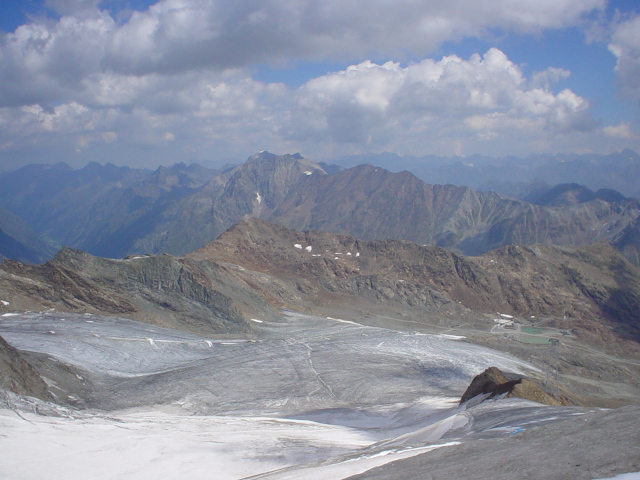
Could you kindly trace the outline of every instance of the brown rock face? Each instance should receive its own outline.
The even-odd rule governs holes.
[[[501,390],[505,389],[508,381],[502,372],[497,367],[489,367],[483,372],[475,377],[461,398],[460,402],[461,404],[479,395],[486,394],[491,394],[490,397],[492,397],[499,394],[495,391],[502,385]]]
[[[52,398],[43,379],[36,371],[22,356],[19,352],[0,337],[0,389],[8,390],[18,394],[32,396],[47,400]]]
[[[113,316],[121,316],[162,326],[206,333],[247,333],[250,329],[244,312],[249,311],[248,315],[267,314],[271,311],[261,296],[245,284],[239,284],[219,266],[211,262],[195,262],[166,255],[143,257],[127,260],[112,260],[95,257],[77,250],[63,248],[52,260],[42,265],[30,266],[7,260],[0,264],[0,290],[8,303],[17,310],[29,310],[54,308],[59,311],[102,313]]]
[[[605,346],[612,353],[626,349],[631,354],[640,354],[640,273],[610,244],[602,242],[579,248],[542,246],[508,246],[477,257],[465,257],[435,246],[423,246],[400,240],[366,241],[354,237],[319,231],[300,232],[254,218],[240,223],[203,248],[190,254],[186,258],[241,265],[247,269],[267,274],[289,285],[296,296],[317,305],[329,303],[347,305],[355,302],[411,308],[412,315],[419,309],[442,312],[464,307],[477,312],[499,312],[528,318],[532,316],[556,318],[554,327],[577,329],[580,338],[599,346]]]
[[[516,397],[548,405],[572,405],[571,401],[562,395],[555,398],[549,394],[540,386],[534,381],[524,378],[520,378],[509,380],[502,371],[495,367],[489,367],[483,372],[475,377],[461,398],[460,403],[461,404],[479,395],[489,395],[485,398],[493,398],[505,394],[505,398]]]

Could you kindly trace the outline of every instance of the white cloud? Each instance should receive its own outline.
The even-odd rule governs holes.
[[[108,14],[99,12],[89,17],[64,16],[57,23],[32,23],[21,26],[14,32],[3,36],[0,40],[0,82],[3,87],[0,91],[0,105],[6,106],[39,103],[43,104],[74,99],[82,90],[81,83],[86,77],[102,71],[106,34],[115,28],[115,23]]]
[[[467,61],[455,56],[447,56],[438,61],[429,59],[404,67],[391,62],[379,66],[368,61],[338,72],[313,79],[299,89],[296,95],[291,120],[285,134],[295,139],[310,141],[344,143],[363,143],[378,149],[389,148],[401,150],[411,142],[411,137],[419,136],[423,145],[431,139],[442,139],[451,135],[473,137],[485,140],[510,140],[515,131],[520,136],[553,136],[574,131],[590,131],[595,125],[590,113],[588,101],[567,89],[555,94],[547,88],[531,88],[519,67],[512,63],[500,50],[490,49],[484,56],[474,55]]]
[[[423,153],[426,147],[444,153],[461,153],[465,144],[484,145],[491,142],[502,144],[520,138],[523,146],[529,139],[550,141],[554,136],[590,130],[594,125],[587,100],[566,89],[556,94],[550,89],[537,87],[500,50],[491,49],[483,55],[473,55],[468,61],[455,56],[447,56],[438,61],[428,59],[404,66],[392,61],[381,65],[368,61],[311,80],[295,91],[277,83],[268,84],[254,80],[243,70],[189,72],[168,76],[151,74],[140,77],[111,73],[93,75],[85,80],[79,101],[73,100],[48,109],[34,103],[17,108],[6,107],[0,111],[0,143],[15,149],[35,140],[61,143],[61,137],[68,136],[70,144],[81,150],[93,145],[122,144],[152,149],[170,143],[186,152],[202,152],[212,148],[232,150],[245,145],[264,146],[278,151],[301,150],[308,154],[325,155],[331,150],[347,151],[351,148],[391,149],[403,153]],[[546,85],[564,74],[546,76]]]
[[[157,146],[189,156],[234,155],[264,148],[276,151],[302,151],[311,156],[343,152],[353,148],[393,149],[401,153],[472,153],[471,148],[510,144],[526,152],[529,147],[552,148],[559,134],[565,140],[593,129],[589,102],[570,90],[554,91],[553,87],[571,74],[563,68],[550,68],[529,77],[498,48],[465,60],[452,54],[439,60],[427,59],[406,65],[401,62],[407,58],[425,58],[445,42],[496,32],[532,33],[579,24],[585,15],[604,8],[605,0],[497,0],[493,2],[454,0],[438,2],[371,0],[165,0],[117,21],[102,9],[100,0],[47,0],[47,4],[62,16],[58,20],[36,20],[0,37],[0,144],[4,150],[17,152],[32,145],[61,145],[82,153],[98,146],[115,149],[142,148],[157,152]],[[255,80],[250,73],[256,64],[328,59],[355,62],[345,70],[313,78],[298,89]],[[637,30],[632,22],[620,24],[609,46],[618,57],[618,72],[629,93],[640,98],[633,75],[638,67]],[[391,58],[395,61],[375,63],[362,58]]]
[[[550,89],[552,84],[566,79],[570,77],[570,71],[560,68],[550,67],[544,71],[535,73],[532,77],[531,84],[534,88]]]
[[[623,95],[635,99],[640,105],[640,15],[616,25],[609,44],[609,49],[617,58],[616,70],[620,89]]]
[[[353,61],[372,54],[397,56],[405,53],[426,56],[446,41],[481,35],[494,28],[523,33],[576,24],[587,13],[603,8],[604,0],[533,0],[482,2],[471,0],[453,0],[446,2],[417,2],[413,0],[268,0],[257,2],[250,0],[223,1],[162,0],[143,12],[134,12],[124,23],[118,23],[105,11],[98,10],[97,0],[50,0],[48,4],[64,15],[57,21],[38,21],[19,27],[15,32],[4,35],[0,44],[0,79],[3,85],[0,104],[7,105],[70,99],[85,81],[98,73],[106,74],[144,76],[154,74],[170,75],[196,70],[237,68],[257,63],[336,58]]]
[[[629,123],[621,122],[620,124],[613,126],[607,126],[603,128],[603,132],[606,136],[615,138],[626,139],[640,139],[639,135],[633,133]]]
[[[167,142],[175,141],[176,137],[173,133],[166,131],[162,136],[163,140],[164,140]]]

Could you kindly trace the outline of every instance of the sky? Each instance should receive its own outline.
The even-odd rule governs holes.
[[[403,155],[452,155],[525,156],[541,153],[609,153],[629,148],[640,152],[640,6],[636,0],[160,0],[1,0],[0,5],[0,171],[27,164],[64,162],[77,167],[93,161],[151,168],[183,161],[212,166],[241,162],[261,149],[279,154],[299,152],[313,161],[360,153],[394,152]]]

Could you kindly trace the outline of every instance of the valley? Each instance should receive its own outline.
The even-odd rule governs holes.
[[[454,185],[427,185],[407,172],[397,174],[369,165],[334,171],[296,155],[277,156],[263,151],[239,166],[215,173],[184,164],[149,172],[96,165],[72,174],[60,165],[50,169],[62,182],[49,219],[41,216],[48,204],[33,193],[41,187],[12,183],[11,205],[35,223],[37,233],[11,211],[3,215],[24,243],[35,246],[39,233],[72,243],[43,263],[20,257],[0,263],[0,432],[0,476],[8,478],[212,478],[228,479],[469,478],[469,471],[496,478],[576,478],[593,479],[640,471],[640,440],[635,422],[640,396],[640,272],[634,262],[639,201],[570,184],[549,190],[534,204]],[[499,369],[502,380],[462,402],[462,395],[492,367]],[[91,189],[93,202],[82,200]]]
[[[439,246],[463,255],[478,255],[508,245],[584,246],[600,240],[611,242],[631,261],[637,263],[640,246],[638,239],[639,201],[609,189],[598,194],[578,184],[563,184],[541,190],[526,201],[468,187],[464,182],[457,185],[427,183],[408,171],[395,173],[367,163],[340,170],[324,164],[330,174],[321,165],[298,154],[277,155],[264,151],[251,156],[242,164],[219,171],[181,163],[151,171],[92,163],[77,171],[65,165],[32,165],[0,175],[0,207],[7,210],[6,219],[0,214],[0,226],[16,245],[0,255],[30,262],[51,258],[58,245],[76,248],[100,257],[121,258],[130,255],[167,253],[180,256],[202,247],[242,220],[258,218],[297,230],[319,230],[356,236],[362,240],[396,239]],[[600,159],[599,169],[611,168],[617,176],[626,178],[627,171],[611,159]],[[630,154],[621,164],[640,165],[640,159]],[[19,229],[13,214],[25,224]]]
[[[640,0],[513,1],[219,0],[0,0],[0,480],[640,480]]]

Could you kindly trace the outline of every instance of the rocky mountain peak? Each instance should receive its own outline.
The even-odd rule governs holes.
[[[249,158],[247,162],[237,167],[226,183],[220,199],[236,204],[250,211],[242,213],[252,216],[263,216],[266,211],[270,211],[280,203],[294,186],[307,177],[315,173],[326,174],[320,165],[304,158],[299,154],[278,156],[267,152],[262,152]]]

